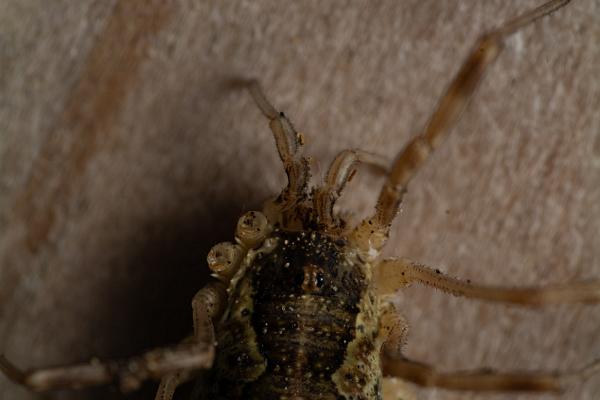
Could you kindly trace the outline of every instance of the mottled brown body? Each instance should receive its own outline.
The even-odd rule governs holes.
[[[249,254],[230,287],[230,305],[217,329],[218,344],[214,380],[215,384],[213,398],[220,399],[333,399],[373,400],[380,399],[380,387],[381,373],[379,361],[377,306],[371,287],[370,267],[359,259],[343,240],[337,241],[318,232],[288,232],[277,231],[266,242],[276,247],[265,246]]]

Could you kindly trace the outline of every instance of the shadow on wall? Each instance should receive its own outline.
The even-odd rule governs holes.
[[[207,281],[209,273],[206,263],[206,255],[212,246],[220,241],[232,240],[237,219],[246,208],[259,206],[264,199],[260,193],[247,193],[236,168],[214,168],[215,172],[201,170],[193,146],[209,145],[203,138],[219,137],[221,124],[220,119],[227,113],[224,99],[232,93],[218,83],[203,87],[197,86],[192,95],[178,96],[175,89],[163,99],[169,120],[151,140],[160,140],[148,146],[171,146],[170,142],[156,137],[180,137],[184,146],[193,143],[182,159],[178,152],[168,155],[191,174],[189,179],[175,180],[170,187],[180,195],[169,196],[164,194],[160,201],[167,203],[162,214],[143,209],[137,211],[136,226],[127,226],[126,233],[112,231],[113,237],[97,240],[101,244],[82,260],[87,269],[74,272],[77,278],[95,279],[94,268],[109,268],[110,274],[99,274],[100,282],[84,283],[94,288],[93,299],[81,299],[93,313],[89,319],[79,321],[74,330],[82,333],[82,339],[64,359],[85,361],[79,353],[91,354],[97,350],[101,359],[125,358],[154,347],[176,343],[191,333],[192,327],[191,301],[194,295]],[[156,383],[148,383],[139,391],[124,396],[114,388],[99,388],[80,391],[64,391],[35,397],[55,399],[147,399],[155,397]],[[211,185],[210,189],[203,184],[217,178],[226,181],[226,185]],[[77,202],[78,190],[73,190],[66,199],[67,203]],[[171,170],[159,168],[160,179],[169,179]],[[111,208],[120,206],[108,202],[96,206],[110,209],[105,214],[112,214]],[[117,248],[103,249],[99,247],[104,243],[120,243]],[[204,96],[204,103],[211,106],[198,109],[198,96]],[[203,136],[190,142],[186,141],[199,133]],[[102,260],[93,259],[93,253],[101,255]],[[53,331],[45,333],[50,336],[58,334]],[[52,294],[60,299],[63,294]],[[201,205],[192,199],[201,199]],[[112,221],[98,222],[109,225]],[[111,253],[106,258],[102,253]],[[91,231],[91,235],[102,233]],[[69,301],[80,301],[75,297]],[[40,326],[54,326],[46,323]]]

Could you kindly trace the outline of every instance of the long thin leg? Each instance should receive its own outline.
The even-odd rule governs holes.
[[[280,211],[284,211],[290,209],[298,200],[302,199],[305,194],[310,174],[310,170],[307,159],[302,157],[299,150],[302,144],[302,136],[298,134],[289,120],[284,113],[277,110],[272,105],[267,99],[257,80],[237,80],[230,83],[235,86],[246,86],[261,112],[269,121],[270,128],[274,136],[277,148],[288,178],[288,184],[279,197],[275,202]]]
[[[323,185],[315,191],[313,199],[314,204],[320,223],[327,227],[333,227],[336,225],[334,220],[333,209],[336,201],[340,196],[345,186],[354,175],[356,165],[360,163],[370,166],[382,173],[387,173],[389,169],[389,163],[381,156],[360,150],[344,150],[337,155],[331,164],[325,177]]]
[[[506,23],[497,29],[482,35],[441,99],[422,132],[411,140],[401,151],[397,157],[391,172],[380,193],[374,216],[360,225],[357,229],[365,231],[375,230],[376,234],[386,233],[397,213],[408,183],[422,164],[426,161],[435,148],[439,145],[440,141],[452,128],[467,105],[487,68],[498,56],[502,49],[505,38],[526,25],[562,7],[571,0],[552,0]],[[358,237],[365,237],[365,234],[357,233]],[[365,242],[363,247],[369,247]]]
[[[227,302],[227,295],[225,286],[222,282],[214,281],[209,283],[194,296],[192,302],[194,329],[194,337],[196,342],[201,343],[215,343],[215,335],[213,321],[219,318],[224,312]]]
[[[172,400],[176,390],[178,386],[193,378],[193,374],[188,371],[179,371],[163,378],[161,381],[154,400]]]
[[[216,281],[212,281],[196,293],[192,301],[194,328],[194,335],[183,342],[193,343],[203,343],[216,345],[214,327],[213,321],[217,319],[221,316],[225,309],[227,297],[226,289],[222,282]],[[155,396],[155,400],[172,400],[176,389],[180,385],[196,377],[198,371],[196,368],[176,371],[162,378],[159,387]]]
[[[113,383],[118,383],[123,392],[136,390],[144,380],[166,378],[160,387],[165,389],[160,400],[171,400],[166,394],[179,383],[192,376],[194,372],[211,367],[214,358],[215,346],[212,328],[212,319],[217,318],[223,312],[226,293],[221,282],[212,282],[199,291],[193,301],[195,333],[193,337],[173,347],[161,348],[147,352],[140,356],[120,361],[102,361],[96,360],[86,363],[25,371],[21,370],[0,354],[0,371],[13,381],[35,391],[45,391],[59,389],[75,389]]]
[[[382,366],[384,377],[389,378],[399,378],[404,381],[409,381],[424,386],[433,386],[456,390],[501,391],[559,391],[572,380],[585,377],[596,372],[600,367],[600,363],[595,363],[581,371],[573,374],[565,374],[530,372],[522,372],[500,373],[485,369],[445,373],[441,373],[428,365],[408,360],[401,354],[407,334],[408,326],[405,320],[396,310],[392,303],[384,303],[379,310],[380,328],[380,340],[384,342],[381,351]],[[391,386],[384,382],[384,387],[389,386],[386,394],[391,398],[414,398],[411,391],[405,386]]]
[[[34,370],[30,371],[23,371],[7,360],[4,356],[0,356],[0,371],[13,381],[35,391],[45,391],[59,389],[77,389],[85,387],[108,384],[115,382],[119,384],[121,391],[126,392],[137,389],[143,381],[150,379],[158,379],[177,371],[205,369],[211,367],[214,356],[214,346],[210,344],[189,343],[167,348],[162,348],[150,351],[141,356],[121,361],[110,361],[106,362],[92,361],[90,363]]]
[[[560,392],[570,385],[580,380],[583,380],[600,371],[600,362],[596,361],[579,371],[569,373],[547,372],[515,372],[503,373],[485,369],[444,373],[438,371],[432,366],[402,358],[393,358],[383,355],[382,360],[382,365],[384,377],[398,377],[426,387],[437,387],[455,390],[488,391],[518,391],[541,392]]]
[[[580,282],[540,287],[508,288],[472,284],[469,280],[465,281],[447,276],[440,271],[406,259],[388,259],[383,261],[375,267],[375,281],[380,295],[392,294],[400,288],[405,287],[415,282],[436,288],[453,295],[498,302],[517,304],[527,306],[542,306],[554,304],[577,303],[600,303],[600,280]]]

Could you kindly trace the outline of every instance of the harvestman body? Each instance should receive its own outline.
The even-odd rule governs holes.
[[[416,282],[459,296],[524,305],[537,305],[600,301],[600,280],[541,288],[506,289],[476,285],[445,276],[435,269],[404,259],[377,260],[410,180],[454,124],[472,96],[486,69],[499,56],[505,38],[522,27],[564,6],[569,0],[549,2],[481,36],[469,56],[445,93],[421,134],[412,139],[399,154],[391,167],[377,156],[358,150],[343,151],[334,159],[321,185],[308,189],[310,170],[307,159],[300,154],[301,139],[287,118],[270,104],[255,81],[238,81],[239,85],[246,86],[263,114],[268,118],[288,179],[287,186],[278,197],[266,203],[262,212],[247,212],[238,222],[234,243],[220,243],[213,247],[207,258],[215,279],[197,293],[193,300],[194,334],[176,347],[153,350],[139,357],[119,362],[99,362],[23,372],[0,356],[0,369],[12,380],[36,391],[88,386],[117,382],[123,391],[134,390],[146,379],[162,379],[155,400],[171,400],[179,384],[202,375],[204,383],[193,395],[194,399],[288,399],[381,400],[381,384],[383,377],[398,377],[422,385],[461,390],[502,391],[560,391],[574,379],[582,379],[600,369],[599,361],[574,373],[499,373],[487,370],[453,373],[438,373],[433,367],[407,359],[400,353],[407,329],[406,323],[392,304],[391,297],[396,290]],[[371,165],[387,173],[374,214],[353,228],[333,211],[334,204],[359,163]],[[397,399],[409,394],[397,393]]]

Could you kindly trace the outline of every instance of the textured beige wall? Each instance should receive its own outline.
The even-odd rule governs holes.
[[[0,4],[0,349],[21,366],[41,366],[99,357],[127,356],[152,346],[174,342],[191,328],[189,301],[207,275],[204,257],[213,243],[231,238],[237,217],[280,189],[285,180],[267,126],[246,93],[225,90],[222,83],[231,76],[258,77],[275,103],[286,111],[307,140],[306,152],[313,156],[319,174],[340,149],[358,147],[392,156],[423,122],[480,31],[541,1],[453,1],[321,2],[67,1],[3,0]],[[559,13],[513,37],[456,130],[414,180],[386,252],[428,262],[455,275],[489,283],[523,285],[600,277],[600,3],[596,0],[577,0]],[[423,288],[411,288],[400,295],[412,329],[405,353],[448,370],[488,366],[503,369],[573,369],[600,357],[600,306],[563,306],[537,311],[457,299]],[[597,377],[562,396],[492,396],[431,390],[419,390],[419,399],[597,399],[600,383]],[[0,378],[0,399],[41,399],[124,398],[116,392],[98,391],[44,397],[30,394]],[[361,213],[368,209],[377,183],[364,173],[349,189],[344,204]]]

